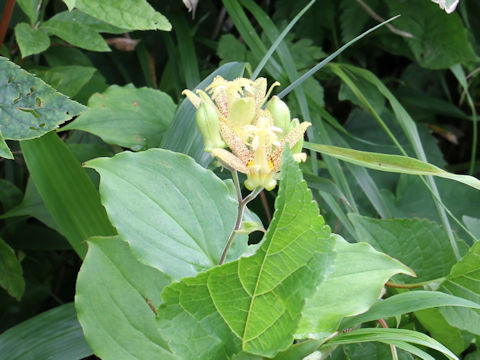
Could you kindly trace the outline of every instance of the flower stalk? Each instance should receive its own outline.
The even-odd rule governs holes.
[[[236,222],[234,227],[231,233],[223,250],[219,261],[219,265],[222,265],[225,261],[228,252],[231,246],[236,235],[238,230],[240,230],[242,225],[244,212],[246,206],[250,201],[254,200],[259,193],[264,189],[262,188],[257,188],[253,190],[250,194],[243,198],[241,192],[240,184],[237,171],[232,170],[232,175],[235,188],[236,188],[238,200],[238,209]]]

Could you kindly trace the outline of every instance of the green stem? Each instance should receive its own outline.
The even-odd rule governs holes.
[[[242,199],[240,184],[237,171],[233,170],[232,173],[233,181],[237,192],[238,202],[238,209],[236,222],[234,227],[231,233],[223,250],[221,257],[219,261],[219,265],[222,265],[225,261],[228,252],[232,244],[237,232],[242,226],[243,216],[246,205],[256,197],[256,196],[264,189],[260,187],[253,190],[249,195]]]
[[[472,177],[474,174],[475,168],[476,158],[478,131],[477,121],[478,121],[474,102],[467,90],[467,100],[471,109],[472,114],[473,126],[472,150],[471,157],[469,172],[469,173]]]
[[[443,277],[441,278],[440,278],[423,282],[406,284],[399,284],[390,282],[386,282],[385,284],[386,286],[394,288],[409,289],[422,287],[429,284],[437,282],[441,282],[446,279]]]
[[[398,360],[398,356],[396,348],[394,345],[390,344],[390,347],[392,355],[392,360]],[[388,326],[385,320],[382,318],[383,319],[378,319],[378,321],[383,328],[388,328]]]

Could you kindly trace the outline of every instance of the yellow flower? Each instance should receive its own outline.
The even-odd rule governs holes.
[[[206,145],[206,150],[228,167],[246,174],[247,178],[244,185],[251,190],[260,187],[270,190],[276,186],[276,177],[280,167],[282,151],[287,143],[294,149],[294,158],[298,161],[305,161],[307,155],[300,152],[303,142],[303,136],[306,130],[311,124],[307,122],[299,123],[298,119],[291,120],[288,108],[278,97],[274,97],[267,105],[266,109],[262,109],[273,88],[280,84],[276,82],[267,90],[267,82],[265,78],[260,78],[254,81],[244,78],[238,78],[229,82],[218,75],[206,89],[207,93],[199,89],[196,94],[189,90],[183,92],[197,109],[197,123]],[[224,149],[226,144],[230,151]]]

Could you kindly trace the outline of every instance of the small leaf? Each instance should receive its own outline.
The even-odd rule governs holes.
[[[42,23],[40,28],[48,32],[53,35],[55,35],[69,43],[87,50],[104,52],[105,51],[110,51],[109,47],[100,34],[94,29],[87,25],[74,21],[68,11],[65,11],[57,14],[46,22]]]
[[[334,261],[334,270],[307,300],[302,315],[297,331],[296,338],[312,338],[319,339],[329,336],[338,329],[340,322],[344,317],[359,314],[368,310],[380,296],[385,283],[389,278],[396,274],[401,273],[414,276],[413,271],[393,258],[377,251],[367,243],[350,244],[336,234],[336,257]]]
[[[88,357],[93,353],[84,338],[82,330],[77,320],[77,315],[73,303],[68,303],[42,313],[11,328],[4,332],[0,336],[0,354],[8,354],[8,359],[23,360],[41,359],[58,360],[79,360]]]
[[[20,263],[14,251],[1,237],[0,240],[0,286],[4,288],[8,293],[19,301],[24,293],[25,287],[25,281],[23,277],[23,271]]]
[[[54,129],[60,124],[83,111],[85,107],[78,103],[57,92],[41,80],[20,68],[6,58],[0,57],[0,131],[6,139],[19,140],[36,138]]]
[[[480,304],[480,288],[478,284],[480,283],[480,242],[475,242],[468,253],[456,264],[452,268],[450,273],[447,278],[440,286],[439,290],[444,292],[470,300],[476,303]],[[460,329],[466,330],[476,335],[480,335],[480,310],[455,308],[441,308],[441,312],[449,324]]]
[[[165,341],[156,329],[155,315],[151,307],[157,307],[161,304],[160,294],[162,290],[170,281],[163,273],[138,261],[132,253],[128,244],[118,237],[99,237],[89,239],[89,249],[78,276],[75,300],[79,321],[84,331],[87,340],[97,356],[105,360],[114,359],[130,359],[140,360],[157,359],[174,360]]]
[[[422,282],[437,279],[448,275],[452,266],[457,262],[449,242],[447,235],[442,227],[436,223],[425,219],[376,219],[365,217],[355,214],[349,214],[350,219],[354,225],[360,239],[369,243],[377,249],[397,259],[411,268],[415,271],[417,278],[413,279],[402,276],[402,282]]]
[[[225,183],[208,170],[204,169],[187,156],[166,150],[151,149],[140,153],[125,152],[118,154],[112,158],[99,158],[87,162],[87,166],[95,169],[101,175],[100,190],[103,204],[106,208],[110,218],[122,238],[129,242],[134,253],[145,263],[163,272],[173,279],[178,280],[186,276],[193,276],[198,272],[206,270],[218,264],[223,249],[234,226],[237,213],[237,203],[230,195]],[[238,242],[238,248],[229,254],[229,260],[235,259],[246,250],[247,240]]]
[[[33,70],[32,72],[60,92],[70,97],[75,97],[80,90],[90,81],[96,71],[96,68],[87,66],[81,66],[69,65],[67,66],[60,66],[52,67],[46,70]]]
[[[473,176],[453,174],[445,171],[433,165],[411,157],[396,155],[392,155],[354,150],[350,149],[326,145],[322,145],[310,143],[305,143],[305,148],[318,152],[361,166],[377,170],[397,173],[401,173],[415,175],[431,175],[458,181],[480,190],[480,181]]]
[[[29,25],[25,23],[18,23],[15,28],[15,37],[19,46],[22,58],[24,58],[30,55],[40,53],[48,49],[50,45],[50,39],[46,33],[38,29],[34,29]]]
[[[27,15],[29,19],[31,24],[34,25],[37,21],[40,8],[41,0],[16,0],[17,3],[25,14]]]
[[[158,325],[175,354],[181,359],[224,359],[242,350],[253,354],[271,357],[292,345],[293,337],[305,299],[323,279],[330,263],[332,244],[330,230],[325,224],[298,167],[288,150],[283,155],[282,176],[273,219],[262,243],[255,255],[216,267],[193,278],[186,278],[165,288],[162,297],[165,302],[159,309]],[[187,345],[177,340],[186,338],[191,339]]]
[[[157,30],[171,31],[171,26],[167,19],[161,14],[153,9],[145,0],[130,0],[126,2],[121,0],[103,0],[99,2],[96,0],[76,0],[75,5],[76,7],[89,15],[113,25],[128,30]]]
[[[136,150],[140,150],[159,146],[163,135],[173,119],[176,107],[170,96],[161,91],[148,88],[136,88],[132,84],[122,87],[116,85],[110,86],[103,94],[95,93],[89,100],[88,105],[89,109],[71,123],[66,126],[63,130],[77,129],[89,132],[101,137],[106,143],[116,144]]]

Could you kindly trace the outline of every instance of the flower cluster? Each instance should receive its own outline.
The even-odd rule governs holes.
[[[203,138],[205,146],[205,151],[209,152],[227,167],[246,174],[247,178],[244,185],[251,190],[260,186],[271,191],[276,185],[276,176],[280,168],[282,152],[287,142],[292,150],[296,161],[305,161],[307,155],[301,152],[303,141],[303,136],[310,123],[306,122],[301,123],[296,119],[291,119],[289,110],[286,104],[276,96],[266,102],[273,88],[279,85],[277,81],[267,90],[267,82],[265,78],[259,78],[254,81],[244,78],[238,78],[232,81],[225,80],[218,75],[206,89],[206,92],[197,89],[196,94],[189,90],[183,92],[197,109],[196,121]],[[231,151],[226,150],[227,146]]]

